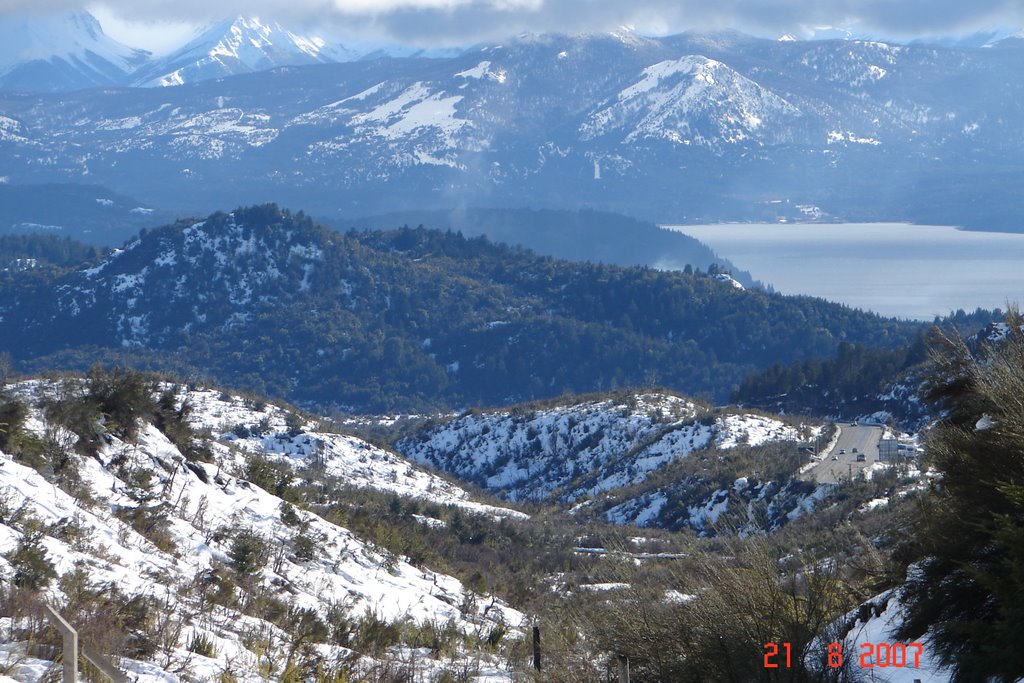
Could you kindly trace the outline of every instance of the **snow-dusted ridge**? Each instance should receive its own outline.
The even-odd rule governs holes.
[[[120,594],[174,601],[173,620],[181,620],[181,634],[166,653],[167,661],[125,662],[144,682],[214,679],[229,668],[244,682],[277,680],[250,645],[254,633],[285,643],[291,635],[259,613],[244,614],[226,605],[218,618],[203,615],[195,591],[196,582],[230,561],[233,537],[242,532],[256,536],[267,554],[267,563],[253,573],[253,580],[293,609],[310,609],[324,621],[331,605],[342,605],[349,615],[374,614],[385,620],[452,622],[462,633],[481,634],[496,626],[518,628],[523,615],[488,596],[474,597],[454,578],[415,567],[309,511],[292,510],[290,520],[280,498],[237,476],[249,451],[302,467],[316,448],[327,472],[358,486],[370,486],[491,515],[521,515],[514,511],[473,503],[462,490],[387,453],[352,438],[318,432],[279,407],[211,391],[182,389],[177,396],[193,405],[192,425],[218,433],[226,424],[260,430],[262,435],[217,439],[208,444],[212,463],[189,458],[152,424],[143,421],[132,440],[105,434],[97,457],[76,457],[81,482],[71,494],[38,472],[0,451],[0,577],[8,581],[15,571],[11,554],[34,527],[46,530],[39,541],[58,576],[85,567],[89,585],[116,587]],[[25,427],[41,439],[65,438],[37,409],[32,409]],[[161,510],[167,517],[161,535],[141,534],[129,520]],[[476,655],[478,680],[508,681],[492,657]],[[56,390],[52,383],[29,381],[14,387],[20,397],[36,400]],[[325,662],[340,662],[353,654],[347,647],[320,641],[315,647]],[[26,658],[16,680],[36,681],[44,665]],[[214,644],[210,657],[188,651],[187,643],[198,635]],[[48,598],[60,607],[68,599],[55,582],[48,590]],[[20,645],[2,642],[12,624],[8,620],[0,637],[0,649],[18,653]],[[440,671],[446,662],[423,657],[423,672]],[[148,472],[147,495],[140,498],[138,472]],[[298,553],[299,536],[312,540],[312,552]],[[75,533],[59,531],[71,525]]]
[[[444,59],[364,59],[330,51],[333,42],[248,16],[222,23],[178,53],[131,72],[100,79],[107,85],[207,84],[200,87],[94,91],[60,99],[9,100],[1,115],[20,123],[19,130],[0,125],[0,142],[10,146],[4,175],[21,182],[96,182],[173,206],[184,196],[204,196],[202,204],[239,203],[261,195],[323,214],[355,200],[367,213],[430,205],[440,190],[471,203],[532,195],[540,206],[611,190],[607,207],[630,213],[684,214],[705,200],[695,188],[703,176],[770,161],[805,170],[811,186],[800,190],[773,183],[770,195],[788,200],[767,212],[759,198],[712,210],[721,219],[803,220],[802,206],[816,205],[832,219],[852,219],[861,209],[862,199],[827,202],[826,171],[834,165],[872,180],[867,170],[884,158],[906,158],[900,172],[917,174],[919,159],[935,159],[953,169],[988,147],[998,158],[1019,159],[1019,120],[999,114],[1014,107],[1012,86],[973,98],[969,83],[1015,82],[1008,50],[955,51],[854,41],[765,41],[723,34],[644,38],[623,31],[615,35],[536,36],[469,50]],[[27,76],[17,84],[0,82],[0,89],[68,90]],[[905,207],[888,208],[908,220],[922,220]],[[327,185],[337,190],[322,198],[307,191]],[[722,162],[709,169],[702,160],[707,153]],[[74,87],[97,84],[87,79]]]
[[[426,50],[399,45],[373,43],[354,38],[352,44],[320,31],[293,30],[270,18],[244,15],[225,18],[200,27],[189,41],[167,54],[155,56],[148,51],[127,46],[106,35],[97,19],[86,10],[72,13],[42,16],[0,16],[0,86],[35,91],[60,91],[102,86],[167,87],[284,67],[348,62],[385,56],[400,57],[454,57],[463,52],[461,48]]]
[[[402,457],[352,436],[319,430],[315,422],[307,422],[297,431],[288,425],[289,419],[294,413],[273,404],[260,405],[252,400],[209,389],[182,390],[181,397],[195,406],[192,422],[198,429],[209,429],[222,443],[232,446],[243,454],[253,454],[281,461],[298,469],[309,466],[315,460],[321,462],[325,472],[353,486],[371,488],[445,505],[453,505],[472,513],[485,514],[496,518],[509,517],[525,519],[529,516],[513,509],[474,502],[467,491],[432,472],[424,470]]]
[[[797,440],[812,427],[797,428],[770,417],[748,414],[719,414],[692,401],[671,394],[643,393],[528,410],[523,408],[466,415],[396,443],[398,450],[417,462],[423,462],[471,481],[510,500],[533,500],[554,499],[567,503],[586,497],[641,483],[662,467],[711,446],[723,449],[782,440]]]
[[[81,11],[62,15],[30,17],[26,16],[0,17],[0,88],[43,90],[62,90],[121,84],[126,74],[136,69],[149,58],[149,53],[126,46],[107,36],[96,19],[89,12]]]
[[[574,517],[614,524],[675,530],[686,528],[707,536],[719,533],[761,533],[773,531],[814,512],[835,491],[837,486],[800,481],[795,470],[789,476],[765,474],[770,460],[795,451],[797,443],[812,443],[822,428],[819,424],[797,422],[735,408],[714,408],[665,392],[623,392],[600,398],[560,401],[461,415],[396,442],[396,447],[410,458],[448,472],[510,500],[536,500],[560,504]],[[765,455],[753,455],[750,468],[731,480],[708,474],[706,464],[730,457],[727,452],[743,448],[738,457],[747,458],[763,446]],[[683,462],[698,457],[692,468]]]

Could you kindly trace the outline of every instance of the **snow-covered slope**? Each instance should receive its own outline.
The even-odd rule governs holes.
[[[146,253],[142,240],[137,239],[96,267],[79,271],[76,281],[60,288],[59,308],[73,317],[85,319],[105,300],[112,301],[113,340],[126,347],[160,343],[165,337],[211,325],[228,327],[242,323],[251,317],[256,304],[284,303],[293,300],[309,289],[309,280],[323,256],[323,234],[310,230],[277,231],[269,230],[256,231],[235,221],[235,214],[228,214],[222,224],[207,221],[196,223],[180,232],[170,232],[159,240],[156,253]],[[227,307],[213,320],[206,311],[223,306]]]
[[[184,452],[150,422],[142,422],[132,439],[104,431],[96,457],[71,456],[76,476],[62,464],[58,474],[40,461],[34,469],[0,451],[0,576],[7,580],[26,570],[26,556],[17,553],[31,542],[42,549],[55,577],[66,577],[48,588],[49,601],[68,606],[97,586],[113,599],[136,600],[149,605],[165,639],[159,652],[126,664],[145,681],[213,680],[229,669],[242,681],[278,681],[284,661],[307,649],[327,671],[355,670],[396,656],[431,676],[468,654],[462,649],[447,661],[408,648],[360,657],[346,637],[330,635],[365,618],[385,623],[450,623],[456,631],[473,635],[520,625],[522,615],[497,601],[473,596],[456,579],[410,565],[312,512],[288,508],[282,499],[240,477],[248,452],[303,468],[315,452],[326,471],[356,486],[372,486],[492,515],[517,515],[512,511],[471,503],[464,491],[358,440],[320,432],[284,409],[210,391],[180,389],[176,395],[179,408],[186,399],[192,407],[191,424],[219,435],[226,427],[234,433],[207,443],[208,458],[197,458]],[[74,450],[75,437],[33,408],[26,423],[26,433],[55,449]],[[30,381],[15,387],[16,394],[35,402],[45,397],[75,400],[74,386]],[[460,663],[488,681],[505,680],[488,654]],[[36,681],[44,665],[28,657],[11,672],[19,681]],[[260,563],[241,564],[238,553],[238,539],[250,540]],[[85,570],[84,593],[71,595],[67,576]],[[296,643],[299,624],[318,625],[308,643]],[[2,631],[5,638],[26,624],[7,620]],[[2,650],[25,653],[20,646],[0,642]],[[196,647],[197,638],[208,640],[210,648]]]
[[[474,502],[467,491],[432,472],[426,471],[398,455],[351,436],[320,430],[315,422],[296,427],[293,412],[272,404],[254,401],[212,390],[194,389],[181,392],[181,400],[187,400],[194,408],[189,422],[197,429],[210,430],[213,435],[243,455],[252,454],[277,460],[298,469],[318,463],[327,475],[334,476],[353,486],[372,488],[443,505],[452,505],[473,513],[499,517],[527,518],[526,514],[507,508]]]
[[[787,101],[720,62],[697,55],[690,55],[677,59],[663,61],[645,68],[640,79],[618,93],[611,102],[591,114],[579,129],[583,141],[613,134],[625,144],[648,138],[660,139],[683,145],[702,145],[716,147],[725,144],[749,141],[776,144],[783,141],[793,119],[800,116],[800,111]]]
[[[654,486],[636,488],[605,499],[598,499],[581,504],[574,511],[612,523],[672,529],[688,528],[706,537],[724,532],[746,534],[777,530],[790,522],[814,512],[820,502],[828,497],[837,487],[827,484],[816,484],[795,479],[776,481],[744,476],[729,482],[719,483],[692,476]]]
[[[901,627],[906,617],[906,611],[900,596],[900,589],[896,588],[885,592],[862,604],[859,609],[845,618],[844,624],[848,629],[844,636],[850,653],[857,653],[857,662],[862,669],[871,668],[871,680],[880,683],[915,683],[919,681],[942,683],[953,680],[953,671],[941,665],[941,659],[927,638],[922,638],[922,643],[906,644],[906,666],[892,666],[892,656],[878,652],[880,644],[897,643],[894,632]]]
[[[149,53],[120,44],[105,34],[97,20],[90,13],[82,11],[70,14],[47,16],[0,16],[0,89],[43,91],[58,91],[120,84],[133,71],[148,59]]]
[[[623,485],[643,476],[665,462],[707,445],[713,435],[710,427],[691,421],[698,411],[697,405],[675,396],[639,395],[631,405],[614,401],[592,401],[532,411],[505,411],[467,415],[397,443],[397,448],[412,459],[452,473],[513,500],[543,499],[555,495],[569,502],[582,495]]]
[[[144,67],[133,75],[133,83],[143,86],[168,86],[266,70],[274,67],[350,61],[358,57],[356,53],[316,35],[301,35],[293,32],[274,21],[262,21],[257,17],[239,17],[215,23],[203,30],[190,42],[178,50]]]
[[[395,447],[413,460],[425,463],[475,483],[510,500],[541,500],[551,498],[566,502],[641,483],[664,466],[708,447],[728,449],[741,444],[755,446],[769,441],[798,440],[809,433],[810,427],[798,428],[766,416],[718,413],[675,395],[650,393],[561,405],[532,410],[522,408],[466,415],[398,442]]]

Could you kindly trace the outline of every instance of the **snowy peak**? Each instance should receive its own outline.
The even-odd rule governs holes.
[[[678,144],[718,147],[723,144],[750,141],[761,143],[779,142],[781,124],[802,115],[797,108],[777,95],[718,61],[697,55],[689,55],[678,59],[662,61],[643,69],[640,78],[588,116],[580,128],[581,139],[588,140],[608,136],[621,136],[621,143],[631,143],[645,139],[660,139]]]
[[[149,53],[131,48],[115,41],[104,33],[98,21],[88,11],[62,15],[35,17],[0,17],[0,88],[16,90],[57,91],[118,84],[149,58]]]
[[[986,48],[1019,48],[1024,47],[1024,29],[1020,29],[1010,34],[991,38],[982,46]]]
[[[352,61],[361,54],[323,36],[291,31],[277,22],[242,16],[217,22],[199,31],[194,39],[169,55],[153,61],[149,52],[128,47],[108,37],[95,17],[86,11],[71,14],[52,16],[0,18],[0,89],[36,91],[61,91],[111,85],[159,86],[174,85],[272,69],[276,67]]]
[[[136,75],[135,84],[145,86],[166,86],[270,69],[275,67],[349,61],[356,58],[356,54],[319,36],[296,34],[274,21],[265,22],[256,17],[239,17],[219,22],[200,32],[197,37],[177,51],[143,69]]]

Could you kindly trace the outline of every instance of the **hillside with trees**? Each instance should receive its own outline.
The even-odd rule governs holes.
[[[49,658],[59,643],[40,617],[40,601],[49,600],[80,630],[84,641],[131,672],[176,681],[453,681],[596,681],[615,671],[619,655],[629,657],[635,683],[755,679],[764,673],[764,642],[791,642],[794,666],[765,677],[781,681],[841,680],[824,657],[829,638],[844,641],[849,613],[892,581],[887,530],[914,503],[913,487],[892,495],[891,508],[857,509],[858,504],[901,482],[888,478],[836,487],[837,504],[804,516],[770,535],[734,533],[701,540],[692,533],[611,526],[534,504],[523,512],[461,487],[393,453],[338,431],[330,422],[256,396],[163,381],[121,369],[93,369],[83,376],[21,380],[0,393],[0,614],[8,675],[58,669]],[[530,628],[542,630],[541,671],[534,670]]]
[[[930,459],[938,475],[931,494],[917,512],[912,540],[903,548],[903,560],[908,566],[908,582],[903,594],[909,608],[899,637],[914,638],[928,637],[957,682],[1012,681],[1024,677],[1024,636],[1020,628],[1024,615],[1024,406],[1024,320],[1012,310],[997,335],[971,345],[958,337],[947,338],[935,351],[931,397],[944,414],[930,432],[927,443]]]
[[[537,253],[561,259],[627,266],[643,265],[664,269],[683,270],[688,266],[708,271],[713,265],[731,273],[736,280],[747,286],[756,285],[753,277],[730,262],[716,255],[708,246],[685,234],[662,228],[655,224],[612,213],[590,210],[574,211],[466,208],[447,211],[429,210],[395,212],[346,222],[335,220],[331,222],[342,228],[353,227],[365,230],[385,230],[404,225],[459,232],[468,237],[485,235],[489,240],[527,248]]]
[[[660,385],[720,402],[751,372],[775,363],[829,356],[844,341],[880,347],[905,346],[921,327],[816,299],[739,289],[708,274],[561,261],[478,237],[421,229],[336,233],[303,216],[265,205],[178,223],[148,232],[94,266],[32,284],[17,280],[0,283],[0,316],[18,333],[0,338],[0,351],[9,352],[22,369],[85,368],[98,359],[174,370],[292,400],[366,412],[500,404],[619,387]]]
[[[14,272],[41,267],[67,268],[81,264],[92,259],[97,259],[108,250],[72,240],[70,237],[53,235],[31,234],[0,235],[0,272]],[[31,268],[19,262],[33,261]]]
[[[855,681],[862,642],[921,643],[921,668],[896,672],[953,681],[1017,680],[1024,672],[1019,656],[1021,469],[1024,322],[1013,312],[984,336],[931,345],[932,396],[942,416],[926,438],[928,450],[921,463],[873,468],[871,476],[824,486],[819,500],[782,508],[772,524],[772,490],[756,479],[798,478],[789,439],[802,435],[774,417],[777,442],[758,444],[748,427],[717,432],[706,449],[688,450],[697,429],[741,416],[672,395],[604,395],[565,409],[552,401],[498,411],[473,411],[420,425],[426,438],[446,428],[455,445],[546,447],[555,430],[579,438],[574,455],[612,453],[619,442],[649,461],[659,440],[671,441],[675,462],[638,484],[615,491],[619,503],[663,491],[668,499],[657,521],[675,532],[623,516],[618,527],[608,525],[611,500],[577,498],[561,509],[536,500],[520,510],[436,474],[392,451],[345,434],[329,422],[259,397],[159,380],[127,370],[94,368],[86,376],[22,380],[0,391],[0,614],[8,620],[0,639],[15,652],[45,653],[56,642],[37,617],[42,594],[56,600],[89,641],[133,671],[217,680],[249,671],[253,680],[363,680],[381,683],[420,672],[466,682],[488,675],[583,683],[614,675],[620,656],[629,658],[633,682],[728,680]],[[415,613],[364,608],[383,582],[424,607]],[[676,516],[699,507],[704,492],[724,511],[713,528],[675,523]],[[766,670],[766,643],[790,643],[792,665]],[[532,670],[531,625],[542,629],[542,672]],[[323,581],[349,586],[349,601],[322,600]],[[831,666],[832,643],[848,653],[841,665]],[[741,424],[764,425],[769,416],[746,415]],[[33,656],[11,665],[48,666]]]
[[[1000,326],[1005,315],[1000,309],[986,310],[980,308],[970,314],[960,309],[943,318],[936,317],[930,329],[920,329],[910,344],[887,348],[841,341],[832,357],[796,360],[788,365],[777,363],[747,376],[730,396],[733,402],[777,412],[819,415],[867,416],[877,412],[885,412],[896,420],[912,425],[928,421],[930,413],[921,400],[921,387],[926,379],[930,346],[945,336],[971,338],[977,336],[977,331]]]

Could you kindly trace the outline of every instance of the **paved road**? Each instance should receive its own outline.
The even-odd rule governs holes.
[[[876,462],[879,454],[878,445],[883,433],[882,427],[872,426],[852,426],[848,423],[838,425],[840,434],[832,451],[822,453],[824,459],[810,470],[804,474],[804,478],[822,483],[836,483],[840,480],[856,476],[860,470]],[[865,462],[857,462],[857,454],[854,450],[865,455]]]

